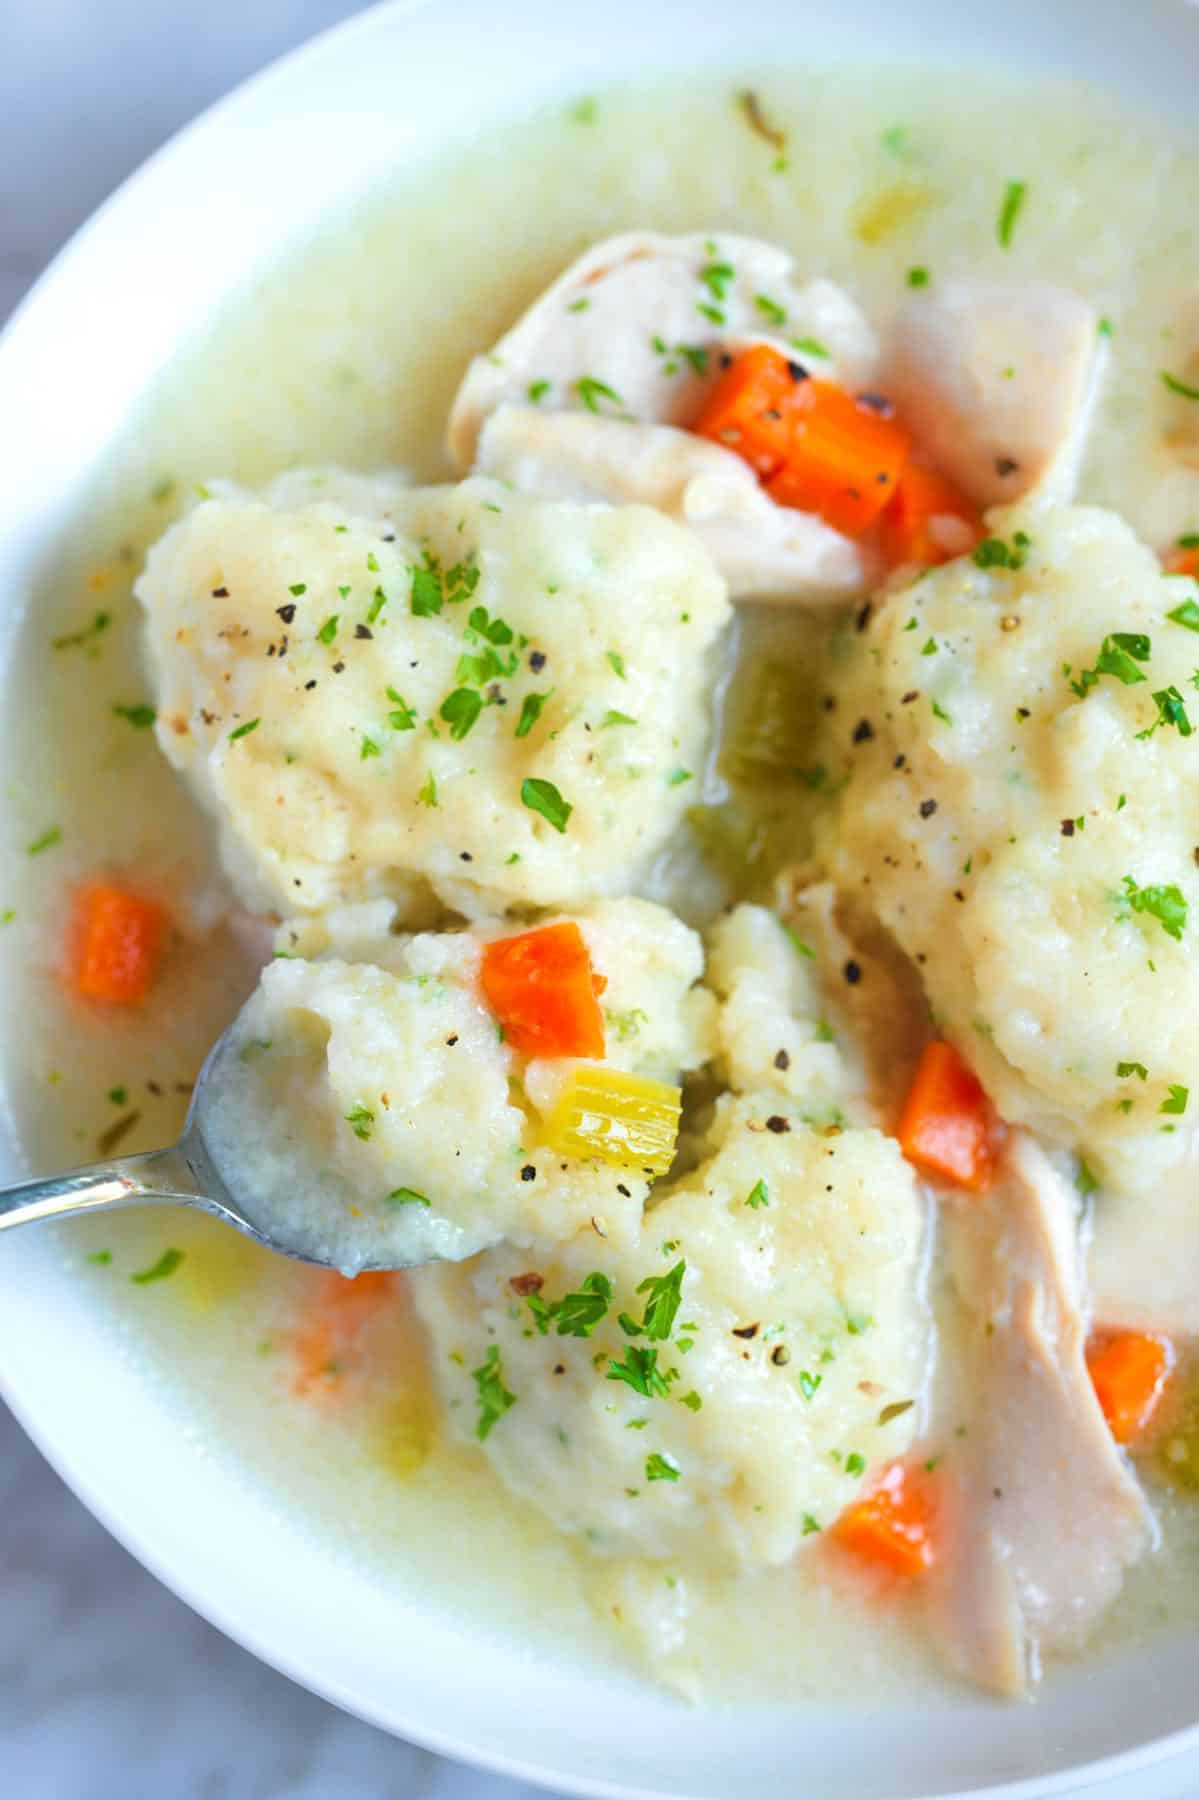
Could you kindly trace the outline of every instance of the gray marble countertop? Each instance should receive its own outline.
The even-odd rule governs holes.
[[[14,1800],[511,1800],[535,1800],[536,1789],[460,1767],[391,1739],[307,1693],[235,1646],[176,1599],[106,1534],[51,1471],[9,1414],[0,1408],[0,1796]],[[213,0],[198,10],[159,0],[0,0],[0,324],[67,236],[146,155],[203,107],[282,51],[360,8],[343,0]],[[1185,1800],[1199,1793],[1199,1766],[1171,1765],[1165,1770],[1085,1791],[1105,1800]]]

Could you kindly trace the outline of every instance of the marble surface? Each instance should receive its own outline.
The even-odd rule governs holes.
[[[108,1537],[47,1466],[11,1417],[0,1409],[0,1794],[24,1800],[534,1800],[534,1788],[471,1771],[393,1740],[303,1691],[228,1641],[178,1601]],[[334,0],[212,0],[201,10],[163,0],[0,0],[0,322],[62,242],[124,176],[183,122],[273,56],[359,8]],[[1199,1767],[1171,1767],[1084,1792],[1108,1800],[1184,1800],[1199,1793]]]

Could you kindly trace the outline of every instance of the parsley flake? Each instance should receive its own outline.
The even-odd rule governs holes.
[[[147,704],[135,704],[131,705],[115,704],[112,709],[114,715],[125,720],[136,729],[142,730],[151,728],[155,724],[157,716],[155,709]]]
[[[328,617],[317,632],[318,641],[327,646],[331,645],[336,637],[339,619],[339,615],[335,614]]]
[[[525,778],[521,785],[521,801],[528,808],[543,817],[551,827],[560,833],[564,833],[573,808],[563,797],[558,789],[552,782],[539,778]]]
[[[1189,1097],[1189,1089],[1185,1086],[1174,1084],[1169,1084],[1168,1091],[1168,1098],[1160,1105],[1159,1110],[1160,1114],[1179,1115],[1185,1113]]]
[[[477,721],[483,708],[483,698],[475,689],[459,688],[449,695],[442,703],[439,709],[439,715],[450,727],[451,737],[456,741],[461,741],[468,735]]]
[[[519,739],[527,736],[539,719],[543,709],[552,695],[552,690],[546,693],[530,693],[524,696],[518,721],[515,730],[515,736]]]
[[[1139,887],[1132,876],[1127,875],[1122,879],[1123,898],[1135,913],[1148,914],[1158,919],[1167,935],[1180,942],[1187,922],[1188,910],[1187,900],[1175,884]]]
[[[681,1471],[678,1465],[670,1455],[653,1452],[647,1457],[645,1466],[646,1480],[651,1481],[667,1480],[673,1482],[679,1480]]]
[[[155,1263],[140,1271],[133,1273],[130,1277],[131,1282],[140,1285],[147,1285],[170,1277],[178,1268],[184,1259],[184,1252],[176,1248],[167,1248]]]
[[[759,1178],[754,1185],[746,1199],[745,1205],[754,1210],[769,1206],[770,1202],[767,1184],[763,1179]]]
[[[363,1141],[367,1141],[371,1138],[375,1117],[374,1113],[360,1102],[356,1102],[349,1112],[344,1116],[346,1121],[351,1127],[356,1137]]]
[[[387,1195],[388,1203],[398,1205],[417,1204],[430,1209],[432,1203],[426,1196],[411,1188],[401,1186]]]
[[[582,376],[575,383],[575,390],[580,400],[586,409],[594,413],[602,412],[600,401],[606,400],[617,406],[623,405],[623,401],[617,392],[604,382],[589,376]]]
[[[1001,247],[1005,249],[1009,248],[1015,227],[1026,199],[1028,190],[1026,181],[1010,181],[1006,188],[997,223],[997,238]]]
[[[476,1435],[479,1441],[484,1441],[499,1420],[517,1401],[517,1397],[505,1387],[499,1348],[493,1343],[488,1349],[484,1363],[471,1374],[476,1387],[479,1415],[476,1427]]]

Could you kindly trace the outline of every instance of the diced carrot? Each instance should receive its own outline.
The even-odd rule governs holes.
[[[860,1559],[896,1575],[910,1578],[920,1575],[932,1565],[935,1555],[933,1536],[934,1512],[928,1487],[899,1462],[890,1465],[872,1491],[848,1507],[834,1523],[831,1534],[834,1541]]]
[[[923,1172],[941,1177],[978,1193],[988,1185],[993,1167],[993,1116],[981,1084],[950,1044],[935,1040],[926,1045],[902,1111],[896,1135],[906,1158]]]
[[[1163,567],[1166,573],[1184,575],[1199,578],[1199,546],[1192,545],[1187,547],[1179,547],[1163,559]]]
[[[521,1054],[539,1057],[604,1057],[604,1023],[597,997],[605,982],[594,975],[588,950],[577,923],[565,922],[493,941],[484,948],[481,977],[484,994],[504,1031],[505,1041]]]
[[[315,1281],[302,1325],[292,1343],[295,1366],[294,1388],[298,1394],[309,1395],[335,1388],[355,1360],[356,1345],[365,1327],[394,1290],[394,1278],[389,1272],[365,1272],[351,1279],[332,1272]]]
[[[837,531],[858,538],[873,524],[891,499],[908,457],[911,439],[876,397],[856,397],[829,383],[811,379],[802,384],[802,395],[786,461],[767,483],[767,491],[781,505],[817,515]]]
[[[718,377],[692,430],[736,452],[765,480],[783,465],[790,453],[793,427],[798,407],[807,404],[808,379],[801,367],[767,346],[757,345],[740,355]]]
[[[1105,1417],[1117,1442],[1129,1445],[1147,1429],[1160,1401],[1177,1354],[1169,1338],[1159,1334],[1129,1331],[1091,1340],[1087,1350],[1088,1370]]]
[[[110,882],[94,881],[82,888],[76,897],[70,928],[69,960],[72,983],[82,997],[118,1004],[136,1004],[144,999],[157,971],[168,935],[168,915],[161,906]]]
[[[891,567],[912,564],[933,567],[969,550],[982,536],[982,522],[976,508],[947,479],[934,470],[910,461],[903,471],[881,519],[883,553]]]

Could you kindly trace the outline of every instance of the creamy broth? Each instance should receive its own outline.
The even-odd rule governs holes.
[[[165,373],[61,547],[20,630],[8,674],[0,988],[10,1029],[1,1048],[5,1093],[32,1167],[49,1168],[164,1143],[177,1131],[202,1054],[250,987],[267,945],[260,928],[231,909],[208,824],[127,709],[147,699],[131,585],[145,550],[196,486],[219,474],[251,484],[302,463],[398,464],[423,481],[448,477],[442,426],[463,367],[590,240],[640,224],[667,231],[731,228],[790,247],[801,271],[841,281],[881,329],[907,291],[909,270],[1050,277],[1076,288],[1111,322],[1113,362],[1089,450],[1081,497],[1116,507],[1155,544],[1199,522],[1160,506],[1158,443],[1176,408],[1157,375],[1190,352],[1181,332],[1199,253],[1199,158],[1079,92],[972,76],[802,70],[760,82],[762,111],[789,133],[785,156],[750,129],[729,83],[613,93],[483,137],[366,204],[247,291]],[[433,1592],[501,1637],[513,1632],[616,1668],[621,1642],[587,1604],[605,1570],[503,1490],[480,1456],[443,1435],[422,1368],[421,1331],[400,1307],[380,1322],[372,1368],[332,1404],[294,1395],[291,1342],[314,1278],[201,1221],[152,1214],[85,1221],[60,1234],[61,1255],[128,1352],[175,1394],[182,1419],[371,1569],[394,1592]],[[901,1602],[881,1602],[817,1560],[741,1583],[692,1582],[686,1647],[658,1658],[658,1672],[684,1689],[739,1696],[886,1693],[942,1679]],[[714,690],[732,725],[753,699],[754,666],[785,655],[793,667],[813,778],[796,789],[747,795],[715,751],[697,799],[713,869],[686,838],[659,861],[652,893],[701,922],[728,896],[728,861],[750,855],[753,887],[804,849],[807,817],[819,799],[818,672],[827,628],[784,613],[744,609],[736,633],[742,664],[716,670]],[[132,872],[171,906],[184,935],[151,1002],[140,1012],[86,1011],[67,996],[58,968],[71,888],[101,869]],[[1165,1619],[1193,1620],[1199,1583],[1199,1508],[1162,1501],[1164,1548],[1132,1574],[1099,1642],[1116,1650]],[[998,244],[997,215],[1010,181],[1028,184],[1009,249]],[[168,1281],[131,1285],[171,1245],[186,1255]]]

